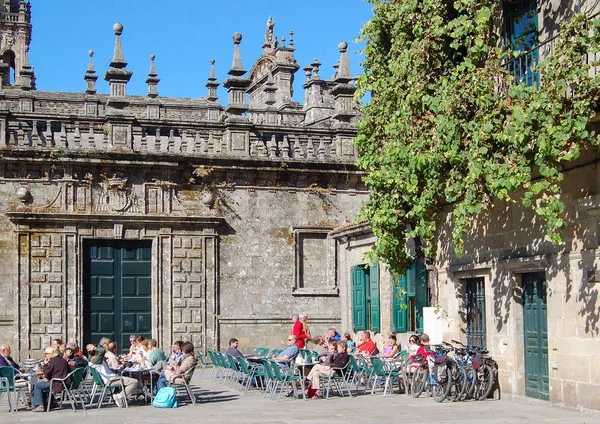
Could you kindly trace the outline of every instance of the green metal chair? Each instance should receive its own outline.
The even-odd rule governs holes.
[[[267,375],[264,366],[257,364],[249,364],[244,357],[239,357],[238,360],[240,368],[245,377],[242,385],[245,389],[245,393],[247,393],[253,380],[256,382],[256,386],[260,388],[259,380],[265,381],[264,380]]]
[[[382,358],[376,357],[371,357],[370,360],[373,367],[373,372],[371,376],[372,386],[371,395],[375,394],[380,384],[383,379],[385,381],[384,392],[384,396],[387,394],[388,387],[392,386],[391,389],[393,389],[393,379],[395,378],[398,382],[398,386],[400,391],[401,374],[388,368],[385,362]]]
[[[302,388],[303,395],[305,396],[304,383],[304,378],[298,375],[292,374],[292,369],[283,369],[277,361],[271,360],[265,360],[272,370],[272,374],[275,382],[275,386],[271,394],[271,399],[273,399],[278,387],[281,384],[277,401],[279,401],[281,397],[283,391],[286,386],[290,385],[295,397],[297,392],[296,387],[296,382],[300,381]],[[265,367],[267,366],[265,363]]]
[[[9,407],[9,411],[13,412],[17,410],[19,400],[21,400],[24,406],[27,402],[27,394],[29,390],[26,382],[15,382],[15,377],[16,371],[14,367],[8,366],[0,367],[0,378],[6,379],[8,383],[8,388],[6,392],[8,399]],[[11,394],[16,394],[15,405],[13,408],[10,399]]]
[[[9,383],[7,378],[1,376],[0,381],[0,404],[1,404],[3,400],[5,395],[7,396],[8,400],[9,412],[13,411],[12,410],[12,406],[10,401],[9,390]]]
[[[101,390],[100,395],[98,400],[98,404],[97,408],[99,409],[102,405],[107,395],[111,395],[116,393],[116,390],[120,388],[123,393],[125,393],[125,388],[121,376],[116,377],[112,379],[105,384],[102,378],[98,372],[94,367],[90,366],[89,370],[91,374],[95,385]],[[125,407],[128,408],[128,403],[126,395],[124,398]],[[90,405],[92,405],[94,396],[91,396]],[[108,397],[112,400],[112,397]]]
[[[269,352],[269,348],[263,347],[259,347],[254,350],[254,354],[257,356],[263,356],[261,357],[267,356]]]
[[[168,383],[170,387],[172,387],[178,391],[184,391],[190,399],[193,404],[196,404],[196,398],[189,384],[193,376],[196,367],[192,367],[191,369],[186,372],[182,374],[175,374],[175,378],[178,378],[183,381]]]
[[[48,397],[46,410],[49,411],[53,395],[61,395],[59,400],[61,408],[64,401],[65,393],[69,400],[73,411],[76,411],[76,401],[80,402],[83,410],[85,410],[85,404],[81,395],[82,386],[81,385],[86,369],[85,367],[81,367],[75,369],[65,377],[61,379],[55,378],[51,379],[50,383],[57,381],[61,382],[63,388],[60,393],[53,393],[51,389]],[[70,379],[69,385],[67,387],[66,381]]]
[[[348,385],[346,374],[350,369],[350,360],[345,366],[340,368],[336,367],[331,367],[331,369],[335,371],[329,375],[321,376],[320,380],[325,384],[325,399],[329,398],[330,391],[333,389],[337,391],[342,397],[345,396],[344,391],[345,390],[351,398],[352,394]]]

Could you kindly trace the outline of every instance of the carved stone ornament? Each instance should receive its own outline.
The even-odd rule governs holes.
[[[121,174],[116,174],[111,177],[105,179],[104,183],[102,201],[103,199],[101,209],[106,211],[123,212],[127,210],[133,206],[135,202],[134,199],[135,196],[131,193],[131,189],[127,186],[128,178]]]

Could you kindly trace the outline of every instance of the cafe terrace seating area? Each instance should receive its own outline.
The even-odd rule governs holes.
[[[207,356],[196,350],[198,366],[188,371],[178,383],[169,383],[177,392],[179,405],[194,405],[200,400],[191,382],[194,373],[198,373],[200,378],[211,378],[214,382],[238,390],[243,396],[255,391],[262,399],[278,401],[295,401],[308,399],[307,393],[310,383],[306,378],[311,369],[319,360],[319,352],[302,348],[296,359],[291,361],[275,360],[282,349],[256,348],[251,354],[237,358],[223,352],[209,351]],[[351,354],[347,366],[330,376],[321,376],[321,384],[325,400],[336,396],[350,396],[401,393],[410,393],[410,363],[406,352],[402,351],[393,359]],[[95,369],[89,366],[74,369],[67,378],[61,380],[62,392],[50,395],[45,406],[48,412],[53,404],[54,408],[70,408],[74,411],[96,408],[116,407],[113,394],[124,390],[123,381],[119,376],[105,383]],[[29,411],[30,389],[42,376],[40,359],[29,359],[22,363],[24,370],[21,374],[12,367],[0,367],[0,414],[11,413],[25,413]],[[154,396],[153,387],[159,374],[140,364],[133,363],[122,370],[122,375],[137,378],[144,390],[135,401],[137,406],[150,407]],[[205,397],[201,402],[210,402],[210,397]],[[124,407],[131,406],[126,400]]]

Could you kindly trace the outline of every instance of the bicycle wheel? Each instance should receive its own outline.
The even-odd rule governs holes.
[[[474,392],[474,398],[477,400],[486,400],[492,391],[494,383],[494,371],[491,365],[486,363],[479,369],[476,375],[476,388]]]
[[[419,367],[413,375],[412,380],[411,389],[411,393],[414,398],[418,398],[421,395],[425,388],[427,383],[427,379],[429,378],[429,373],[427,368]]]
[[[445,379],[441,378],[442,382],[438,381],[436,385],[434,385],[432,389],[432,393],[433,397],[436,402],[443,402],[447,397],[450,392],[451,386],[452,386],[451,367],[447,366],[441,373],[442,374],[442,378],[445,373]]]
[[[451,370],[452,382],[448,399],[454,402],[462,400],[464,395],[466,384],[466,377],[465,370],[463,365],[459,363],[454,363]]]

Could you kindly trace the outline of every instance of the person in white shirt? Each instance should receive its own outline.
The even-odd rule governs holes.
[[[129,398],[142,392],[139,381],[133,378],[121,376],[115,372],[111,370],[106,362],[102,361],[98,364],[94,363],[93,358],[99,354],[94,345],[88,345],[87,348],[90,359],[90,366],[96,369],[105,384],[110,384],[121,379],[122,379],[125,390],[125,393],[121,392],[113,395],[113,399],[118,407],[125,407],[125,398]]]

